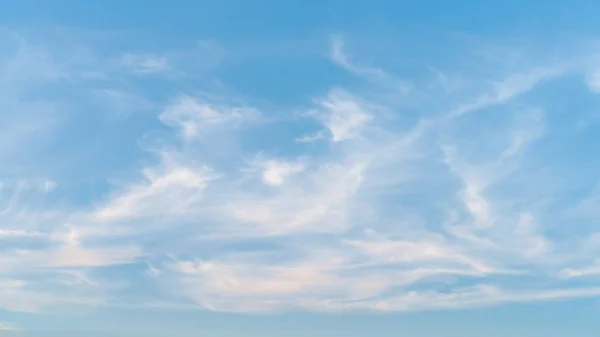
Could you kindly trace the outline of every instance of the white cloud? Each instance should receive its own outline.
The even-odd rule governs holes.
[[[170,66],[169,62],[167,58],[163,56],[158,56],[150,54],[136,54],[128,53],[122,57],[119,63],[124,66],[132,68],[134,72],[142,74],[148,74],[164,72],[169,70]]]
[[[378,68],[361,67],[354,64],[350,61],[349,56],[345,53],[344,48],[344,41],[342,37],[338,36],[332,37],[330,55],[334,62],[343,68],[351,72],[359,75],[363,75],[371,77],[381,78],[389,76],[386,72]]]
[[[76,244],[71,244],[49,249],[30,250],[22,249],[7,253],[0,254],[0,260],[3,264],[5,269],[40,268],[86,267],[97,267],[124,264],[133,263],[141,254],[140,249],[136,247],[114,247],[86,248]]]
[[[93,307],[105,304],[105,300],[96,295],[91,295],[88,293],[80,293],[78,288],[72,287],[68,290],[59,292],[36,289],[36,284],[19,280],[9,279],[0,279],[0,284],[2,287],[0,294],[0,308],[17,311],[36,313],[53,308],[59,308],[65,306],[74,305],[80,307]],[[46,279],[46,287],[50,284],[49,279]]]
[[[349,94],[341,90],[333,90],[325,99],[318,101],[319,105],[325,110],[319,111],[313,113],[323,124],[329,131],[334,142],[344,141],[352,138],[359,137],[361,131],[366,124],[373,119],[373,116],[368,112],[363,104]]]
[[[307,134],[302,136],[295,139],[296,142],[303,143],[311,143],[320,140],[326,139],[326,136],[324,130],[323,130],[313,134]]]
[[[1,229],[0,232],[0,238],[7,237],[31,237],[42,236],[45,234],[38,232],[34,232],[25,230],[13,229]]]
[[[192,97],[184,96],[161,113],[160,120],[167,125],[178,129],[183,137],[188,140],[202,136],[206,136],[213,132],[213,128],[222,127],[233,127],[257,119],[259,115],[256,109],[245,107],[218,107],[205,103],[200,102]]]
[[[418,293],[410,293],[388,301],[384,301],[377,303],[375,307],[380,310],[391,311],[409,311],[474,307],[488,306],[493,304],[505,302],[521,302],[544,301],[562,300],[572,298],[596,296],[600,295],[600,288],[568,289],[561,289],[518,291],[507,291],[491,286],[484,285],[464,289],[448,294],[432,292]],[[366,306],[364,309],[374,309],[373,307],[369,308],[369,303],[358,303],[357,307]]]
[[[345,43],[343,38],[339,35],[333,37],[331,41],[330,52],[330,59],[337,65],[355,75],[363,77],[373,83],[376,83],[384,86],[391,90],[393,95],[405,95],[413,89],[413,84],[408,81],[400,79],[381,69],[376,67],[370,67],[359,65],[353,62],[348,54],[344,50]]]
[[[231,197],[222,205],[224,214],[244,226],[251,224],[257,227],[252,231],[264,231],[268,233],[285,233],[291,231],[337,231],[342,230],[350,225],[346,219],[349,213],[353,198],[362,181],[363,166],[359,163],[347,163],[345,164],[325,164],[303,174],[302,178],[277,191],[275,195],[264,195],[249,193],[239,193]]]
[[[174,72],[183,62],[171,52],[144,53],[126,52],[119,73],[133,89],[124,91],[102,76],[89,78],[59,62],[59,72],[109,102],[103,105],[130,111],[143,109],[147,114],[127,114],[109,128],[122,143],[131,140],[123,133],[147,131],[138,145],[149,152],[141,159],[131,144],[109,148],[111,154],[82,167],[81,182],[98,166],[111,166],[98,180],[121,178],[121,184],[90,183],[91,189],[54,176],[41,165],[39,176],[14,178],[26,164],[16,161],[11,171],[0,171],[0,239],[5,248],[0,254],[0,308],[37,312],[63,306],[158,306],[244,312],[295,310],[339,311],[350,310],[421,310],[462,308],[512,302],[551,300],[600,295],[600,290],[572,283],[574,278],[598,275],[598,242],[579,238],[594,231],[580,226],[572,238],[549,234],[562,228],[574,215],[595,224],[597,191],[585,196],[568,184],[574,181],[597,184],[596,178],[563,171],[547,181],[540,172],[561,160],[550,151],[539,154],[539,146],[553,146],[563,140],[545,99],[528,93],[541,81],[558,79],[563,67],[542,66],[511,75],[497,74],[491,78],[507,78],[490,84],[489,78],[465,72],[459,88],[441,93],[415,83],[398,98],[378,94],[404,82],[380,68],[360,66],[344,51],[342,41],[333,39],[330,58],[340,67],[367,80],[375,89],[324,88],[315,95],[326,94],[307,106],[311,119],[290,127],[290,117],[266,103],[251,107],[234,99],[205,99],[211,95],[180,94],[160,112],[153,109],[164,104],[142,94],[160,87],[144,87],[145,75]],[[39,133],[47,128],[37,120],[51,103],[24,117],[18,113],[29,106],[11,95],[28,91],[27,84],[22,91],[3,87],[0,98],[11,104],[0,115],[8,129],[1,135],[0,158],[13,158],[30,150],[29,144],[45,144]],[[65,136],[52,150],[99,154],[107,142],[91,142],[77,127],[78,116],[54,137]],[[26,57],[3,68],[3,81],[15,82],[16,74],[29,75]],[[108,270],[118,268],[121,278],[144,291],[128,293],[127,287],[110,285]],[[472,112],[511,102],[521,97],[517,110],[510,107],[486,117]],[[65,77],[52,75],[53,62],[48,61],[48,74],[40,73],[40,80],[57,84]],[[75,100],[76,111],[86,111],[91,104]],[[114,62],[107,62],[103,75],[116,73]],[[579,202],[565,202],[563,195],[580,195]],[[311,123],[319,124],[315,134],[309,134]],[[161,84],[179,83],[176,75]],[[595,156],[592,146],[580,148]],[[539,284],[554,284],[556,288],[543,288]],[[44,59],[42,51],[30,57]]]
[[[459,106],[450,113],[450,117],[458,117],[476,111],[505,103],[510,100],[531,90],[539,83],[561,75],[564,71],[561,66],[554,68],[539,68],[526,72],[512,74],[503,80],[492,82],[492,87],[491,91],[480,96],[473,101]]]
[[[117,69],[131,72],[135,74],[144,76],[153,75],[163,76],[169,78],[173,78],[198,77],[215,68],[220,62],[224,53],[223,47],[209,41],[198,41],[195,46],[163,52],[133,51],[126,52],[118,57],[113,63]]]
[[[300,162],[292,162],[276,159],[267,159],[263,160],[259,158],[251,164],[260,168],[263,182],[268,185],[275,186],[279,186],[285,183],[288,178],[305,170],[305,165]]]
[[[1,324],[0,322],[0,331],[13,331],[17,330],[17,329],[11,326],[6,324]]]
[[[569,278],[585,277],[594,276],[600,275],[600,266],[595,266],[591,267],[578,269],[569,268],[562,271],[561,274]]]
[[[587,79],[587,84],[590,90],[595,93],[600,93],[600,70],[593,70]]]
[[[208,168],[199,171],[183,166],[175,166],[162,169],[158,172],[148,169],[144,170],[143,174],[146,181],[133,186],[123,193],[116,196],[94,213],[98,219],[112,219],[126,217],[149,216],[153,214],[185,212],[196,199],[202,197],[202,192],[208,183],[213,177]]]
[[[148,264],[148,272],[147,272],[149,276],[154,277],[158,277],[161,273],[161,271],[151,264]]]
[[[545,127],[544,122],[544,115],[542,111],[538,109],[532,109],[523,113],[522,113],[517,116],[517,123],[512,129],[508,131],[510,144],[503,152],[501,156],[509,157],[521,153],[526,146],[538,140],[543,136]]]
[[[464,204],[466,208],[472,215],[476,219],[479,224],[486,224],[490,219],[490,204],[482,194],[486,186],[486,182],[478,176],[478,174],[472,170],[474,169],[463,163],[457,158],[456,149],[450,146],[443,146],[442,149],[444,156],[444,160],[451,170],[456,173],[465,185],[459,193],[460,198]]]

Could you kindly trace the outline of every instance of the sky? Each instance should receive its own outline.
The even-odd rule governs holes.
[[[600,3],[596,1],[435,1],[232,1],[4,0],[0,4],[0,337],[76,337],[192,336],[263,337],[398,336],[415,337],[593,337],[600,328],[600,112]]]

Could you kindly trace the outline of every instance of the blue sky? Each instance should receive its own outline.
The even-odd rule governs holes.
[[[0,336],[197,336],[199,332],[212,336],[403,336],[414,337],[595,336],[600,308],[600,155],[600,4],[595,1],[362,1],[260,1],[56,1],[2,1],[0,16]]]

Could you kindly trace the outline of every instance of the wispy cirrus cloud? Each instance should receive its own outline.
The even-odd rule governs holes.
[[[187,62],[200,52],[122,50],[101,58],[90,51],[84,62],[54,62],[53,52],[43,48],[32,56],[17,48],[5,61],[0,98],[12,108],[1,111],[0,119],[24,126],[6,138],[11,147],[0,147],[0,158],[8,159],[0,177],[0,240],[5,248],[0,254],[3,275],[0,306],[6,309],[37,312],[59,307],[140,306],[147,304],[237,312],[377,310],[396,311],[443,309],[596,296],[599,288],[574,282],[576,278],[597,276],[598,262],[588,256],[600,246],[592,239],[597,215],[593,208],[598,177],[569,170],[556,171],[574,155],[558,144],[579,144],[578,134],[569,127],[570,120],[555,109],[552,86],[541,88],[542,82],[561,88],[572,84],[564,78],[585,69],[554,62],[493,74],[464,71],[458,76],[444,76],[443,90],[431,84],[428,67],[408,82],[381,67],[362,66],[345,50],[342,38],[331,40],[331,63],[366,81],[362,86],[326,85],[312,97],[305,97],[301,122],[290,118],[287,110],[228,94],[204,93],[178,75],[195,68]],[[68,160],[61,168],[72,168],[68,177],[50,165],[40,165],[34,174],[18,177],[20,167],[33,165],[33,159],[17,155],[40,142]],[[85,99],[73,99],[67,94],[46,97],[38,112],[28,109],[38,85],[61,92],[74,84]],[[37,56],[49,62],[35,64],[49,68],[27,81],[29,57]],[[36,125],[34,119],[59,114],[65,123]],[[582,217],[587,221],[569,236],[556,234]],[[93,111],[93,127],[78,131],[89,111]],[[97,117],[119,108],[140,113]],[[398,95],[381,95],[379,91],[393,92],[410,81],[410,88]],[[87,190],[70,180],[94,181]],[[493,69],[494,60],[473,60]],[[94,76],[88,76],[92,65],[99,65]],[[113,284],[109,276],[117,275],[122,282]],[[98,104],[98,97],[105,97],[111,104]],[[594,146],[582,150],[594,155]],[[114,144],[104,134],[119,139]],[[447,83],[460,77],[460,84]]]
[[[216,44],[209,41],[198,41],[194,47],[168,51],[161,53],[156,53],[140,51],[133,51],[127,52],[116,59],[115,64],[116,67],[126,71],[130,71],[137,75],[145,76],[152,75],[158,75],[170,77],[183,77],[196,76],[200,73],[210,70],[217,66],[224,56],[224,50]]]
[[[361,65],[356,63],[352,60],[352,56],[347,53],[345,49],[346,44],[342,35],[336,35],[331,38],[330,51],[330,58],[335,64],[353,74],[367,79],[370,83],[386,86],[393,94],[400,95],[408,94],[413,87],[413,83],[404,79],[402,79],[380,68]]]
[[[6,324],[0,324],[0,331],[13,331],[17,329],[15,328],[14,328]]]
[[[475,111],[505,103],[515,97],[529,91],[538,84],[543,81],[561,75],[565,70],[558,65],[553,67],[535,69],[522,73],[512,74],[505,79],[492,81],[490,87],[492,88],[487,92],[478,97],[472,102],[460,105],[450,115],[456,117]]]

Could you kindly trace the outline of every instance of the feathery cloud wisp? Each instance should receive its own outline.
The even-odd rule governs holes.
[[[381,95],[379,91],[394,92],[404,81],[383,68],[358,66],[343,48],[342,39],[333,39],[329,56],[335,65],[366,81],[362,86],[324,86],[313,101],[307,96],[301,122],[263,103],[250,104],[240,98],[177,88],[160,99],[148,94],[157,88],[144,82],[150,78],[169,86],[182,77],[165,75],[194,67],[172,53],[116,53],[103,62],[92,56],[71,66],[48,50],[22,56],[33,47],[23,43],[11,59],[3,62],[0,97],[9,108],[0,112],[0,119],[12,123],[2,137],[11,147],[0,146],[0,158],[6,159],[0,173],[0,238],[2,242],[0,308],[36,312],[63,306],[128,306],[163,303],[179,307],[203,307],[211,310],[246,312],[290,310],[422,310],[460,308],[511,302],[551,300],[600,295],[597,286],[584,287],[574,279],[598,276],[599,263],[591,257],[600,247],[594,236],[598,213],[595,209],[597,178],[591,173],[562,169],[574,154],[557,145],[578,138],[538,86],[542,82],[562,83],[562,75],[573,71],[552,63],[488,77],[465,71],[459,86],[448,75],[439,86],[460,88],[444,91],[416,75],[402,95]],[[21,151],[32,143],[47,147],[63,160],[49,160],[24,176],[22,167],[32,166],[33,159]],[[79,90],[89,101],[59,95],[37,103],[40,88]],[[124,111],[143,110],[144,114],[106,114],[107,104],[97,104],[98,92]],[[126,91],[109,79],[116,73],[137,88]],[[571,236],[556,235],[562,227],[585,221]],[[60,116],[59,122],[38,124],[39,116]],[[25,64],[33,62],[46,69],[33,75]],[[72,180],[95,182],[88,191]],[[81,131],[82,120],[93,117],[93,125]],[[117,274],[125,281],[116,284],[107,276]],[[106,134],[116,137],[118,143],[110,143]],[[144,288],[143,295],[131,290],[135,287]],[[115,65],[116,56],[129,55]],[[593,156],[595,147],[584,147]],[[93,67],[97,76],[87,76]]]

